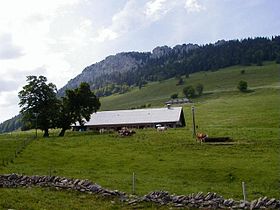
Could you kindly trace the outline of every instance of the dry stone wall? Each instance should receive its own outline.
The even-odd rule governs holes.
[[[0,175],[0,188],[30,187],[34,186],[49,187],[53,187],[57,189],[65,189],[83,192],[103,196],[101,197],[116,198],[130,205],[134,206],[144,202],[151,202],[160,205],[166,205],[175,207],[179,207],[211,209],[215,209],[219,208],[226,209],[230,208],[233,209],[261,209],[265,208],[274,209],[280,209],[280,200],[273,198],[262,197],[251,202],[236,201],[232,199],[225,199],[218,194],[209,192],[205,194],[201,192],[188,195],[172,195],[167,192],[163,191],[152,192],[142,197],[131,195],[115,190],[110,190],[103,188],[99,185],[86,180],[68,178],[56,176],[30,176],[14,174],[9,174],[5,175]]]

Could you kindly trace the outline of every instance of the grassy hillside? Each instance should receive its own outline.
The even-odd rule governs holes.
[[[280,198],[279,155],[280,144],[279,140],[280,110],[279,65],[269,63],[262,67],[234,67],[214,72],[194,74],[185,80],[185,84],[195,84],[199,82],[204,85],[206,93],[201,97],[195,99],[195,109],[198,131],[205,132],[210,136],[231,136],[234,141],[230,144],[198,144],[192,137],[191,105],[184,105],[184,111],[188,126],[178,129],[170,129],[160,134],[153,129],[137,130],[133,137],[123,138],[114,133],[110,134],[77,133],[68,132],[64,138],[55,137],[56,131],[52,134],[52,138],[33,140],[15,159],[14,152],[24,139],[31,138],[32,133],[12,133],[12,135],[0,135],[0,158],[5,159],[14,158],[8,164],[0,165],[0,173],[17,173],[46,175],[50,174],[69,177],[88,179],[110,189],[116,189],[127,192],[131,192],[131,176],[134,171],[136,175],[136,194],[143,194],[156,190],[166,190],[172,193],[185,194],[201,191],[205,192],[212,191],[220,194],[227,198],[242,199],[241,181],[245,181],[247,187],[249,200],[264,196]],[[46,189],[0,189],[0,208],[25,208],[32,202],[32,208],[61,209],[87,209],[90,205],[102,206],[107,209],[126,208],[117,203],[113,204],[108,201],[100,201],[93,196],[91,200],[89,195],[81,195],[76,193],[62,192]],[[156,83],[152,83],[141,89],[135,89],[131,92],[102,99],[103,109],[124,108],[150,103],[154,106],[161,105],[173,92],[179,92],[184,86],[176,86],[176,79]],[[241,93],[236,89],[237,83],[242,79],[248,81],[249,87],[252,91],[245,93]],[[63,205],[52,201],[58,197]],[[245,74],[240,74],[240,69],[245,69]],[[16,201],[17,205],[7,205]],[[30,199],[26,198],[28,194],[32,195]]]
[[[178,81],[174,78],[160,82],[149,83],[142,88],[135,88],[130,92],[123,94],[118,94],[100,99],[102,104],[101,109],[105,110],[126,109],[146,104],[150,104],[153,106],[163,106],[164,102],[170,99],[170,96],[174,93],[179,93],[179,97],[183,97],[182,91],[185,86],[190,85],[196,86],[199,83],[203,84],[205,93],[209,93],[233,91],[236,92],[238,83],[241,79],[247,81],[250,89],[269,87],[275,88],[276,87],[280,87],[279,76],[279,64],[271,63],[267,63],[263,66],[251,66],[247,67],[241,66],[236,66],[223,69],[213,72],[202,72],[191,74],[189,78],[184,78],[184,84],[179,86],[175,85]],[[241,70],[245,70],[245,74],[241,74]]]

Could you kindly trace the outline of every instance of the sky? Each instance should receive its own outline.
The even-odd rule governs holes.
[[[49,82],[56,84],[57,88],[61,88],[72,78],[78,75],[85,67],[102,60],[108,56],[119,52],[136,51],[150,51],[157,46],[166,45],[172,47],[178,44],[189,43],[200,44],[213,43],[222,39],[227,40],[261,36],[266,37],[280,35],[280,0],[117,0],[23,0],[0,0],[0,123],[18,114],[20,109],[18,93],[26,83],[26,75],[43,75],[47,77]]]

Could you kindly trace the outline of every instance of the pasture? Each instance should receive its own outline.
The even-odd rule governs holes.
[[[201,97],[195,99],[195,111],[197,130],[206,133],[210,136],[230,136],[234,141],[229,144],[217,144],[197,143],[192,136],[191,104],[184,105],[184,112],[187,126],[183,128],[171,129],[161,132],[151,129],[136,130],[136,134],[130,137],[120,137],[116,133],[102,134],[87,132],[67,132],[65,137],[56,137],[57,131],[52,131],[50,138],[44,140],[39,132],[39,138],[33,141],[15,157],[15,151],[24,139],[32,138],[33,132],[15,132],[11,134],[0,135],[0,160],[14,158],[8,164],[0,165],[0,173],[11,173],[66,176],[64,177],[87,179],[97,183],[104,187],[131,193],[132,189],[132,173],[136,173],[136,194],[143,195],[156,190],[165,190],[175,194],[187,194],[195,192],[215,192],[227,198],[242,199],[241,181],[246,181],[248,200],[264,196],[280,198],[279,153],[280,97],[279,78],[274,77],[279,70],[279,65],[267,64],[264,71],[255,69],[260,67],[246,67],[245,76],[256,78],[249,82],[250,93],[240,93],[236,88],[237,82],[218,82],[217,74],[227,77],[225,71],[209,72],[205,79],[201,78],[205,73],[194,74],[188,79],[195,84],[195,78],[205,85],[205,94]],[[93,205],[106,209],[128,208],[120,203],[100,200],[91,195],[83,195],[71,192],[58,192],[52,189],[0,189],[0,208],[21,208],[28,207],[29,202],[34,204],[30,207],[37,209],[45,205],[47,209],[53,208],[66,209],[85,209]],[[156,84],[149,84],[144,88],[134,90],[130,93],[108,97],[102,100],[105,107],[113,103],[123,107],[138,104],[129,97],[134,91],[136,95],[148,91],[144,89],[151,86],[151,94],[156,94]],[[147,101],[143,95],[141,102],[157,100],[155,104],[159,104],[177,88],[175,80],[165,81],[157,85],[173,86],[174,90],[166,87],[168,93],[162,97],[160,92],[154,97],[147,96]],[[239,66],[229,71],[231,75],[236,74],[239,80],[241,76]],[[118,104],[118,98],[126,97],[123,103]],[[12,202],[23,203],[13,206],[8,204]],[[61,200],[60,204],[54,201],[57,197]],[[25,198],[30,194],[31,198]]]

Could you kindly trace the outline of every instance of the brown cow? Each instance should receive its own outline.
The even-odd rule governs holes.
[[[208,136],[207,134],[201,133],[197,133],[196,136],[197,141],[204,142],[205,140]]]

